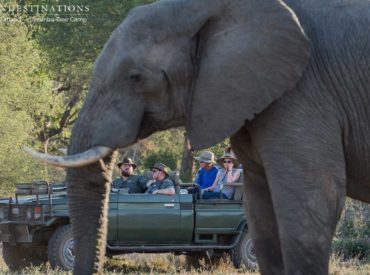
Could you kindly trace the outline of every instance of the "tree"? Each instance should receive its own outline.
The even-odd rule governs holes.
[[[3,18],[8,18],[6,14],[0,13],[0,58],[0,145],[0,181],[2,187],[11,185],[18,181],[44,177],[46,171],[43,164],[36,163],[24,154],[21,147],[28,143],[34,144],[35,122],[33,119],[34,114],[49,113],[49,104],[52,100],[51,87],[51,83],[44,71],[40,70],[40,66],[45,60],[37,43],[33,40],[27,27],[17,16],[13,16],[14,21],[8,22]],[[7,188],[7,192],[11,192],[11,189]]]
[[[18,0],[17,3],[22,6],[45,5],[57,7],[58,5],[80,7],[87,7],[86,11],[77,16],[68,12],[57,12],[49,8],[48,12],[39,12],[29,9],[21,15],[30,33],[39,43],[44,55],[48,57],[48,61],[43,63],[43,70],[48,72],[48,77],[54,80],[53,95],[53,100],[49,102],[50,106],[48,113],[34,114],[34,119],[37,125],[36,137],[42,144],[41,148],[46,152],[67,146],[71,126],[77,117],[78,111],[87,92],[94,62],[108,37],[115,28],[123,19],[131,8],[137,5],[153,2],[148,0],[105,1],[67,0],[61,3],[57,0]],[[86,19],[86,22],[58,22],[49,20],[59,18],[70,19],[76,17]]]
[[[194,164],[193,151],[191,147],[190,141],[187,136],[186,132],[184,132],[183,150],[181,164],[180,173],[180,177],[182,181],[187,182],[191,182],[193,178],[194,168]]]

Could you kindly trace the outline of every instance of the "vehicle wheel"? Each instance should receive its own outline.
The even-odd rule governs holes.
[[[75,259],[74,250],[74,242],[72,234],[72,229],[70,224],[64,225],[58,228],[53,234],[49,241],[48,248],[48,258],[52,267],[55,268],[59,267],[60,268],[68,271],[73,269],[74,259]]]
[[[236,246],[236,247],[231,250],[231,256],[233,264],[236,268],[240,268],[242,264],[244,264],[248,270],[257,270],[258,266],[255,254],[253,248],[252,241],[247,231],[243,231],[241,238],[239,242]]]
[[[40,248],[36,249],[31,247],[23,247],[19,245],[15,245],[13,246],[8,243],[3,243],[2,252],[4,261],[10,270],[13,271],[27,267],[32,265],[36,266],[46,262],[47,260],[46,254],[44,250]]]

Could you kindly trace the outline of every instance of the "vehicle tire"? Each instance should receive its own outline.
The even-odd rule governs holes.
[[[48,258],[50,263],[53,268],[57,268],[58,267],[64,270],[71,271],[73,267],[75,257],[74,252],[74,243],[72,233],[72,229],[70,224],[64,225],[58,228],[52,235],[49,241],[48,246]]]
[[[36,249],[31,247],[23,247],[18,244],[13,246],[8,243],[3,243],[2,252],[4,261],[10,270],[13,271],[27,267],[32,265],[35,266],[45,263],[47,260],[46,254],[44,250],[40,248]]]
[[[251,237],[250,239],[248,232],[244,230],[241,237],[239,242],[231,251],[231,257],[233,264],[235,268],[240,268],[242,264],[244,264],[246,268],[253,271],[257,270],[258,266],[255,254],[254,253]]]

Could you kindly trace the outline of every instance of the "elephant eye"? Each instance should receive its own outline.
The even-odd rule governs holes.
[[[134,72],[130,72],[128,76],[129,81],[133,83],[137,83],[141,82],[142,78],[142,76],[139,72],[135,71]]]

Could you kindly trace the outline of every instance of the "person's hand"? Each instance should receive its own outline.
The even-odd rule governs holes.
[[[146,184],[147,188],[148,187],[153,183],[156,181],[154,180],[149,180]]]

